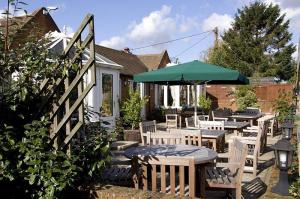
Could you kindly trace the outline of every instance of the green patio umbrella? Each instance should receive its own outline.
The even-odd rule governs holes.
[[[248,84],[249,80],[244,76],[240,74],[237,70],[234,70],[215,65],[209,64],[200,61],[194,60],[196,61],[189,62],[168,67],[160,69],[153,71],[142,73],[134,76],[134,81],[139,82],[159,84],[166,85],[186,85],[190,84],[193,85],[206,84],[204,83],[213,84]],[[195,121],[196,123],[197,109],[197,98],[196,96],[195,105]]]

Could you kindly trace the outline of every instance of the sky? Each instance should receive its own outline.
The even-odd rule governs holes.
[[[40,7],[58,7],[58,9],[50,12],[61,31],[65,28],[68,33],[74,33],[87,13],[95,14],[95,29],[96,43],[102,45],[121,50],[128,46],[134,54],[159,53],[163,50],[167,50],[171,58],[177,58],[181,62],[186,62],[198,59],[202,59],[209,47],[213,45],[214,39],[214,35],[211,30],[217,26],[221,34],[230,27],[234,17],[238,9],[254,1],[251,0],[190,0],[186,1],[178,0],[157,0],[153,1],[145,0],[42,0],[22,0],[29,5],[20,5],[29,13]],[[277,4],[281,7],[282,13],[286,13],[286,17],[290,20],[290,30],[293,34],[292,42],[297,45],[300,35],[300,0],[260,0],[264,2]],[[196,36],[161,45],[140,49],[134,49],[156,43],[163,42],[196,34]],[[0,10],[4,10],[6,5],[6,0],[0,0]],[[296,53],[292,56],[297,57]]]

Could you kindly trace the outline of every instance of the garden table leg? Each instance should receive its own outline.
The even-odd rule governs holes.
[[[206,179],[205,175],[206,177],[205,172],[205,164],[200,164],[200,198],[205,198],[205,177]]]

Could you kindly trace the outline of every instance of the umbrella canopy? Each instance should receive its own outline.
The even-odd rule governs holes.
[[[194,84],[194,85],[207,83],[212,84],[248,84],[249,80],[244,76],[240,74],[237,70],[233,70],[219,66],[205,63],[200,61],[195,60],[195,61],[185,63],[153,71],[142,73],[134,76],[134,81],[136,82],[153,83],[157,84],[174,85],[181,85]],[[195,125],[197,122],[197,97],[194,101],[194,113]],[[196,96],[196,90],[194,90],[195,94]]]
[[[157,84],[174,85],[199,84],[206,82],[210,84],[248,84],[249,80],[244,76],[240,74],[237,70],[233,70],[219,66],[205,63],[200,61],[195,60],[195,61],[185,63],[153,71],[142,73],[134,76],[134,81],[137,82],[153,83]]]

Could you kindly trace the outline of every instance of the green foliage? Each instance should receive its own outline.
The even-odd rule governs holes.
[[[53,144],[49,136],[50,125],[48,121],[48,110],[39,111],[44,99],[50,96],[46,95],[41,95],[40,88],[42,81],[47,77],[51,83],[64,75],[70,75],[69,71],[68,64],[63,64],[57,70],[55,67],[57,63],[63,61],[68,62],[68,60],[61,60],[50,53],[47,48],[47,40],[41,39],[21,45],[18,48],[5,50],[3,44],[4,38],[0,30],[0,140],[0,185],[8,188],[8,190],[14,190],[14,194],[19,195],[15,198],[65,198],[65,193],[70,189],[77,189],[79,185],[84,186],[100,179],[102,170],[109,161],[108,149],[111,138],[99,123],[86,126],[84,130],[88,137],[73,145],[76,146],[69,157],[64,151],[54,151]],[[71,67],[76,70],[76,65]]]
[[[277,114],[278,112],[278,117],[277,117],[280,122],[284,121],[284,120],[287,116],[291,114],[293,105],[291,102],[292,100],[292,96],[291,92],[286,92],[285,90],[281,90],[280,92],[279,90],[279,95],[275,101],[274,102],[273,107],[276,112]]]
[[[298,145],[297,141],[297,137],[296,139],[294,135],[291,140],[291,143],[294,149],[292,162],[291,167],[289,170],[289,180],[291,184],[289,188],[289,193],[295,198],[300,198],[300,184],[299,169],[298,152],[297,145]]]
[[[210,98],[206,98],[204,95],[200,95],[199,97],[199,101],[198,103],[201,108],[205,111],[207,112],[208,111],[211,109],[212,102]]]
[[[20,142],[15,144],[18,148],[18,155],[16,168],[20,177],[26,192],[30,193],[31,197],[36,198],[55,198],[61,196],[61,192],[73,184],[77,173],[77,167],[72,163],[72,159],[67,156],[63,151],[57,151],[56,154],[50,144],[49,132],[47,127],[48,123],[45,119],[40,121],[33,121],[32,124],[25,125],[25,134]]]
[[[115,123],[114,133],[115,133],[117,141],[118,140],[123,140],[124,138],[124,133],[123,120],[120,116],[119,118],[116,118]]]
[[[109,145],[110,141],[114,139],[114,134],[109,132],[102,126],[101,122],[95,122],[91,123],[88,123],[83,130],[86,135],[86,139],[80,143],[76,143],[72,152],[72,156],[74,163],[78,169],[78,174],[76,177],[76,184],[79,186],[87,186],[94,182],[99,182],[101,179],[101,175],[106,166],[110,162],[109,149]]]
[[[144,96],[146,97],[141,98],[139,92],[130,90],[129,93],[129,98],[125,100],[122,106],[121,110],[123,114],[123,119],[125,123],[126,124],[130,126],[131,126],[132,129],[134,129],[138,127],[139,122],[141,122],[141,111],[144,106],[147,102],[148,101],[148,97]]]
[[[218,65],[221,66],[227,67],[227,59],[228,55],[226,53],[228,52],[225,49],[226,46],[225,46],[224,42],[217,42],[219,43],[215,45],[211,48],[208,51],[205,58],[205,62],[212,64]]]
[[[243,74],[247,76],[251,76],[255,73],[259,73],[262,76],[276,76],[282,79],[287,80],[291,78],[295,72],[295,63],[293,62],[292,55],[295,50],[295,46],[291,42],[292,35],[289,31],[289,20],[285,20],[285,15],[281,15],[281,11],[278,5],[269,4],[269,5],[257,1],[238,10],[231,28],[222,35],[223,42],[209,50],[207,57],[207,62],[227,67],[238,70]]]
[[[236,102],[238,110],[244,110],[248,107],[258,107],[257,101],[257,97],[253,88],[252,87],[247,85],[248,86],[241,86],[236,89],[233,94],[234,94],[235,98],[236,98]]]

